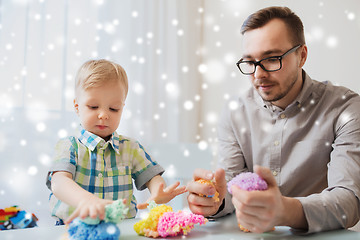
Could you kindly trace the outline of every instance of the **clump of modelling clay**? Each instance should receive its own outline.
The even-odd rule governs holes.
[[[171,212],[174,210],[169,206],[164,205],[154,206],[154,204],[152,200],[150,205],[149,203],[148,209],[150,210],[148,217],[145,219],[141,220],[134,225],[134,230],[140,235],[148,237],[152,237],[155,238],[159,236],[157,229],[159,218],[166,212]]]
[[[92,225],[93,224],[87,224],[83,222],[78,218],[76,218],[69,226],[68,232],[69,236],[69,239],[74,240],[88,240],[92,239],[107,240],[115,240],[119,239],[120,233],[120,231],[116,224],[114,223],[102,221],[100,223]]]
[[[228,191],[232,194],[231,186],[235,185],[238,187],[243,190],[249,191],[260,190],[266,190],[268,186],[267,185],[267,184],[258,174],[250,172],[244,172],[246,173],[241,173],[228,182],[227,187],[228,187]]]
[[[215,188],[215,186],[213,182],[209,180],[199,179],[195,181],[202,184],[206,184],[211,186]],[[216,191],[214,195],[208,195],[205,197],[211,197],[216,201],[214,202],[219,202],[219,193]],[[201,197],[205,195],[200,194]]]
[[[205,224],[208,220],[202,216],[196,214],[184,212],[182,211],[174,212],[170,206],[162,205],[155,206],[154,202],[149,205],[148,209],[150,210],[148,217],[138,222],[134,226],[134,230],[140,235],[153,238],[162,237],[174,236],[181,235],[187,235],[196,223]]]
[[[110,204],[105,207],[105,218],[104,220],[88,218],[81,220],[80,218],[76,218],[73,222],[70,223],[68,230],[69,238],[73,240],[81,239],[82,240],[90,239],[107,240],[117,240],[120,235],[120,231],[116,224],[121,222],[125,217],[128,211],[128,209],[124,203],[122,199],[120,199]]]
[[[128,209],[125,204],[124,204],[122,199],[120,199],[115,201],[111,204],[105,206],[105,216],[104,221],[107,222],[118,223],[122,221],[125,217],[128,211]],[[98,218],[95,219],[88,217],[84,219],[80,221],[82,221],[87,224],[96,225],[94,224],[98,224],[102,221]]]
[[[199,223],[200,225],[205,224],[208,220],[201,215],[180,211],[176,212],[167,212],[162,215],[159,219],[158,225],[157,229],[160,236],[163,237],[182,235],[186,235],[193,229],[195,224]]]
[[[261,178],[258,174],[249,172],[244,172],[246,173],[241,173],[228,182],[227,186],[229,193],[233,194],[232,193],[231,187],[234,185],[238,187],[243,190],[249,191],[262,190],[266,190],[268,187],[266,181]],[[245,232],[249,232],[251,231],[245,228],[240,224],[239,225],[240,230],[244,231]]]

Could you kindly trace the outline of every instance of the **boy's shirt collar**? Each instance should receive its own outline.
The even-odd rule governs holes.
[[[119,136],[116,132],[116,131],[112,133],[112,135],[108,142],[107,142],[102,138],[86,130],[80,125],[79,129],[80,133],[80,136],[78,137],[79,141],[92,151],[94,151],[97,146],[101,147],[99,148],[107,147],[108,144],[110,144],[114,150],[118,153],[119,153]]]

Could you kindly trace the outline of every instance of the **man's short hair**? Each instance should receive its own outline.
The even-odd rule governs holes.
[[[304,30],[302,21],[294,12],[287,7],[283,7],[273,6],[274,7],[269,7],[261,9],[254,13],[249,16],[244,22],[241,28],[241,34],[243,34],[247,31],[259,28],[263,26],[273,19],[279,19],[283,21],[286,25],[293,41],[294,45],[301,44],[305,44]]]

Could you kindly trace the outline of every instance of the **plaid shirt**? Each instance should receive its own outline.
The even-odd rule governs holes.
[[[129,210],[127,218],[135,217],[137,211],[136,204],[136,200],[133,194],[133,189],[132,178],[138,190],[142,190],[146,188],[146,183],[155,176],[164,172],[163,168],[154,161],[151,158],[140,143],[132,139],[121,136],[114,132],[108,143],[100,137],[89,132],[81,127],[79,137],[72,136],[61,140],[56,144],[54,163],[48,174],[46,184],[51,191],[51,174],[56,171],[65,171],[71,173],[75,182],[84,189],[94,194],[102,199],[109,199],[113,200],[122,199],[126,199]],[[51,215],[64,220],[76,209],[59,200],[51,192],[50,197],[50,203]]]

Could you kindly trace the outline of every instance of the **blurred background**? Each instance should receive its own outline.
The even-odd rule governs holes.
[[[0,208],[16,205],[25,210],[35,213],[39,218],[39,226],[53,225],[48,212],[48,190],[45,185],[45,177],[52,160],[53,149],[58,139],[73,134],[79,123],[73,109],[74,77],[81,64],[90,59],[106,58],[122,65],[127,72],[129,80],[129,92],[121,122],[118,130],[120,134],[138,139],[167,170],[167,179],[181,179],[185,185],[195,167],[202,166],[209,169],[215,169],[217,160],[216,139],[216,127],[219,113],[226,99],[239,93],[250,86],[249,82],[238,70],[235,64],[242,55],[240,27],[247,16],[260,8],[276,5],[288,6],[303,20],[309,53],[308,59],[304,68],[312,78],[345,86],[360,93],[360,81],[356,70],[360,62],[360,3],[356,0],[286,0],[87,0],[0,0],[0,201]]]

